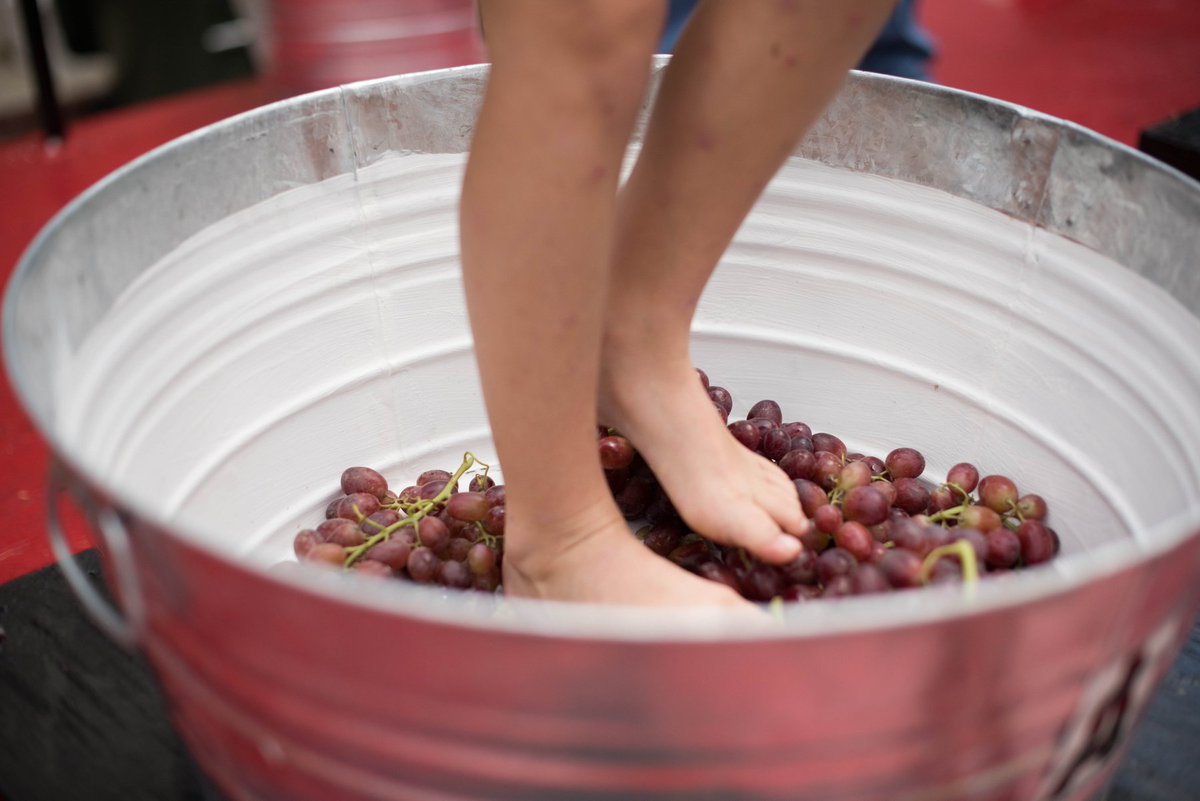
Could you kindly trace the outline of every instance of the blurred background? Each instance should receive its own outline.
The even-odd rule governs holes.
[[[36,52],[43,43],[56,106],[67,121],[207,87],[251,81],[273,98],[371,77],[479,62],[485,58],[476,32],[473,0],[34,0],[0,0],[0,141],[39,130]],[[1200,105],[1200,4],[1194,0],[930,0],[905,0],[863,66],[871,70],[923,78],[1016,102],[1072,120],[1132,145],[1142,129]],[[694,0],[669,0],[671,17],[664,31],[662,50],[668,52]]]

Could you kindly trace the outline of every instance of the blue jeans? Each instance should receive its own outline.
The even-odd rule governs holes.
[[[879,35],[860,63],[858,69],[920,80],[928,80],[928,65],[934,54],[932,39],[916,21],[914,10],[917,0],[901,0]],[[659,47],[659,52],[667,53],[672,51],[687,20],[697,4],[699,0],[670,0],[667,23]]]

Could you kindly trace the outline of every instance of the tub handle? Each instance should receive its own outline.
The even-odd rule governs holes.
[[[58,508],[63,495],[74,498],[67,491],[66,475],[62,466],[54,459],[49,470],[47,493],[47,529],[49,542],[56,561],[68,584],[88,616],[108,637],[127,649],[134,649],[138,644],[144,619],[144,607],[127,531],[115,510],[107,506],[100,508],[94,517],[105,556],[112,566],[111,574],[117,586],[116,596],[121,599],[122,611],[104,598],[74,559],[62,528]]]

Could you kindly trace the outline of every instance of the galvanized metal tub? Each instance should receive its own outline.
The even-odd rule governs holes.
[[[472,449],[490,453],[455,272],[453,161],[467,149],[486,70],[471,67],[347,86],[265,107],[177,140],[115,173],[62,212],[26,253],[5,299],[5,351],[14,386],[56,454],[50,529],[61,557],[56,498],[65,489],[95,525],[122,611],[106,608],[68,559],[62,565],[90,609],[115,638],[145,651],[164,687],[177,726],[201,763],[232,799],[701,798],[808,799],[1086,799],[1101,789],[1144,702],[1182,643],[1200,605],[1200,335],[1200,186],[1128,149],[1045,115],[936,87],[857,73],[766,194],[717,272],[696,319],[695,354],[745,405],[771,394],[799,416],[876,451],[890,442],[922,447],[935,473],[963,457],[1028,480],[1055,509],[1066,553],[1054,566],[982,584],[972,596],[953,588],[800,606],[761,628],[720,614],[492,603],[422,588],[268,570],[297,526],[323,508],[344,465],[369,462],[398,477]]]

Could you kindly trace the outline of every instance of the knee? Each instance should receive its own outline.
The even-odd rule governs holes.
[[[661,0],[592,0],[578,4],[576,21],[560,40],[559,58],[564,59],[569,70],[592,86],[599,88],[615,100],[622,99],[628,102],[639,102],[645,88],[650,58],[661,35],[665,19],[665,7]]]

